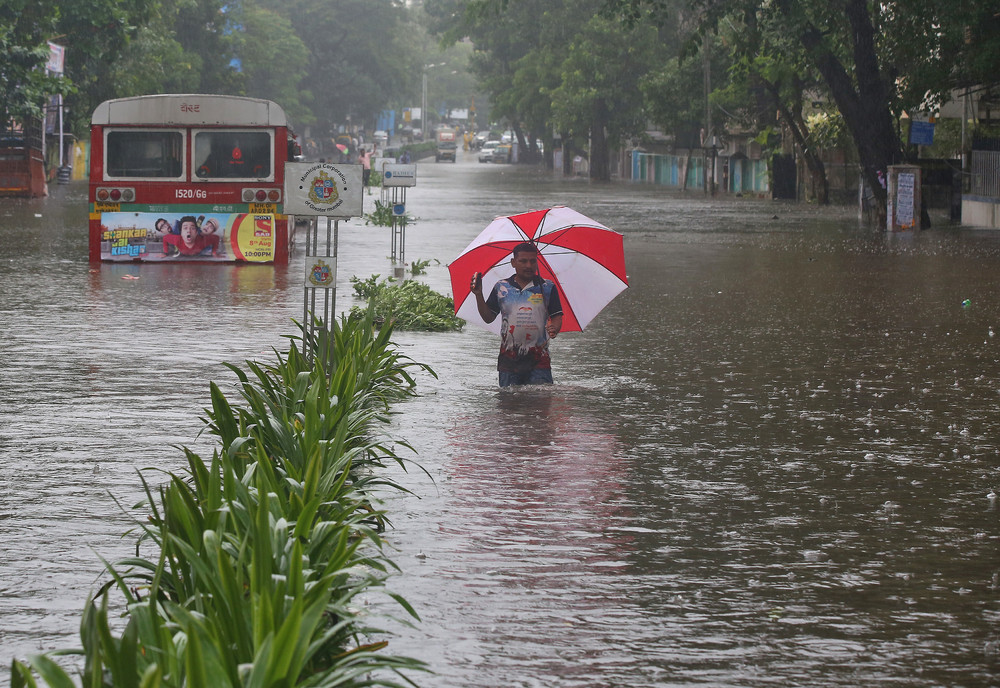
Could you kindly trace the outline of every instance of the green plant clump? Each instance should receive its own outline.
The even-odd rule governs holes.
[[[356,295],[368,301],[369,308],[374,312],[376,323],[390,323],[395,330],[441,331],[457,331],[464,327],[465,321],[455,316],[453,300],[430,289],[427,285],[411,280],[397,283],[391,277],[378,281],[378,275],[374,275],[363,280],[355,276],[350,279]],[[352,313],[361,309],[356,306]]]
[[[410,269],[411,275],[415,276],[423,274],[426,274],[426,269],[430,264],[431,260],[413,260],[410,264]]]
[[[414,620],[418,615],[403,599],[386,591],[382,583],[394,565],[384,554],[381,533],[388,521],[375,494],[384,489],[405,490],[379,474],[388,462],[403,462],[390,446],[374,438],[376,425],[387,420],[389,405],[414,393],[411,368],[429,369],[397,354],[389,341],[391,326],[376,330],[370,311],[292,339],[289,352],[270,365],[247,361],[248,372],[229,364],[238,377],[239,404],[233,404],[213,382],[206,426],[221,442],[209,461],[186,449],[187,467],[185,474],[166,473],[168,481],[156,489],[143,478],[146,499],[136,520],[136,556],[105,565],[111,578],[86,605],[81,626],[82,649],[35,656],[12,663],[11,688],[76,685],[53,655],[81,654],[84,662],[78,685],[88,688],[191,688],[345,686],[413,687],[409,672],[427,670],[423,662],[384,653],[387,642],[358,597],[385,591]],[[119,636],[109,625],[109,598],[115,590],[127,609]]]
[[[376,199],[374,212],[363,214],[366,225],[385,226],[385,227],[392,226],[393,219],[392,208],[388,205],[382,203]]]
[[[383,204],[380,200],[375,200],[375,210],[371,213],[362,214],[366,225],[373,224],[371,225],[388,227],[392,226],[395,221],[405,224],[413,224],[414,218],[407,213],[401,216],[394,216],[391,204]]]

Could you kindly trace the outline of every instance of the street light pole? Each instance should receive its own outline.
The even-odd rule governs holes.
[[[427,110],[427,69],[429,65],[425,65],[422,74],[422,91],[421,114],[421,136],[422,140],[426,140]]]
[[[426,128],[428,123],[427,100],[427,95],[428,81],[427,72],[429,68],[444,66],[447,62],[423,64],[422,79],[422,93],[421,116],[421,131],[426,138]]]

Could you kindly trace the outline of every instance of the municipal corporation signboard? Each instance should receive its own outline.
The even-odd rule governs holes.
[[[307,256],[305,262],[306,273],[305,278],[305,287],[321,288],[330,289],[335,288],[337,275],[337,258],[332,256]]]
[[[321,163],[290,163],[285,164],[284,213],[290,215],[323,216],[340,219],[363,216],[363,200],[362,165]]]

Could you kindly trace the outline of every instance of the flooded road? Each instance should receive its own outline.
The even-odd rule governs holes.
[[[399,574],[391,583],[422,615],[414,628],[398,627],[393,651],[427,660],[436,673],[420,683],[441,688],[723,686],[1000,685],[1000,502],[988,494],[1000,490],[1000,279],[1000,235],[945,227],[897,238],[859,228],[854,211],[678,194],[640,185],[597,186],[503,165],[477,164],[469,153],[456,164],[422,162],[408,201],[407,259],[432,261],[421,280],[448,293],[447,263],[495,216],[564,203],[624,233],[630,285],[584,332],[561,335],[552,344],[555,386],[507,392],[496,389],[496,337],[471,326],[461,333],[396,333],[403,352],[438,372],[418,378],[421,396],[397,406],[391,434],[412,444],[414,467],[397,477],[415,493],[389,499]],[[303,252],[295,251],[291,266],[87,265],[85,189],[69,185],[42,201],[0,203],[0,667],[37,650],[75,646],[81,607],[101,574],[100,560],[130,553],[128,507],[141,497],[137,468],[180,468],[179,443],[210,451],[211,439],[197,436],[210,380],[232,382],[221,361],[238,362],[282,347],[302,309]],[[349,277],[391,274],[389,230],[354,221],[341,224],[338,307],[354,306]]]

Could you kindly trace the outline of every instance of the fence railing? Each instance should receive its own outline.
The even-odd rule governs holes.
[[[704,166],[711,163],[703,157],[648,153],[637,151],[632,151],[630,177],[635,182],[654,184],[677,188],[698,189],[704,186]],[[766,161],[741,158],[728,158],[720,156],[716,161],[717,184],[720,190],[738,193],[743,192],[767,192],[769,187]]]
[[[42,131],[39,122],[33,121],[22,126],[20,125],[0,128],[0,148],[15,149],[27,149],[42,150]]]
[[[973,150],[971,154],[970,168],[971,176],[970,194],[974,195],[1000,199],[1000,151],[988,150]]]

